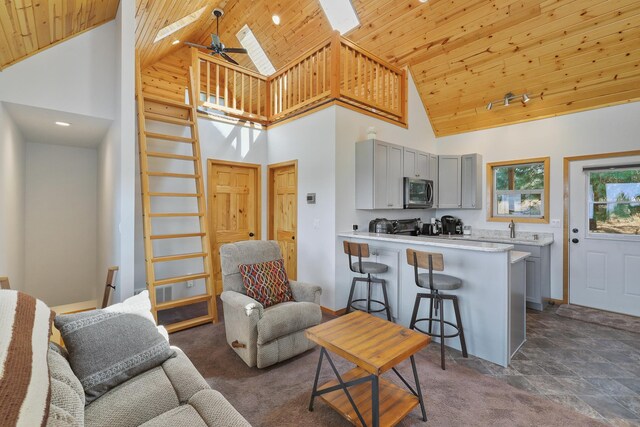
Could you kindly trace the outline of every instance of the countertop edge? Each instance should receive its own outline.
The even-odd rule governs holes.
[[[388,234],[382,234],[363,232],[340,232],[337,237],[350,238],[358,238],[368,240],[381,241],[393,243],[400,243],[439,247],[484,252],[507,252],[513,250],[513,244],[473,241],[471,240],[467,241],[461,240],[425,237]]]
[[[530,254],[532,253],[527,252],[512,250],[510,253],[511,258],[510,261],[511,264],[514,264],[527,258],[532,255]]]

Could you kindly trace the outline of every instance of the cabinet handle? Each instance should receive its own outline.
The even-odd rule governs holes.
[[[393,204],[389,204],[386,206],[390,207],[393,207]]]

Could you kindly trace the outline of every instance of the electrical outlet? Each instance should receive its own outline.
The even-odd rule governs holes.
[[[550,226],[553,228],[560,228],[561,226],[561,221],[558,219],[551,219],[550,222]]]
[[[194,285],[194,281],[192,280],[190,280],[186,282],[186,287],[188,288],[192,288]]]

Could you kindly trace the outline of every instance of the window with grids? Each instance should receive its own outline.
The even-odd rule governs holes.
[[[507,220],[537,222],[548,222],[548,194],[549,158],[540,158],[506,162],[492,163],[487,164],[487,176],[491,183],[489,187],[491,199],[489,220]]]

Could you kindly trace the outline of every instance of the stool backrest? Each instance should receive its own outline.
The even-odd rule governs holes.
[[[416,251],[412,249],[407,249],[406,253],[407,255],[407,260],[408,264],[412,266],[416,266],[416,263],[418,268],[440,271],[444,271],[444,264],[443,255],[439,253]],[[431,263],[429,262],[431,257]]]
[[[362,258],[367,258],[370,256],[368,244],[364,243],[358,243],[345,241],[343,242],[344,252],[349,256],[349,267],[351,271],[359,273],[364,275],[362,264]],[[352,260],[352,256],[358,256],[358,268],[354,269]]]
[[[8,277],[0,277],[0,289],[9,290],[10,288],[9,280]]]

